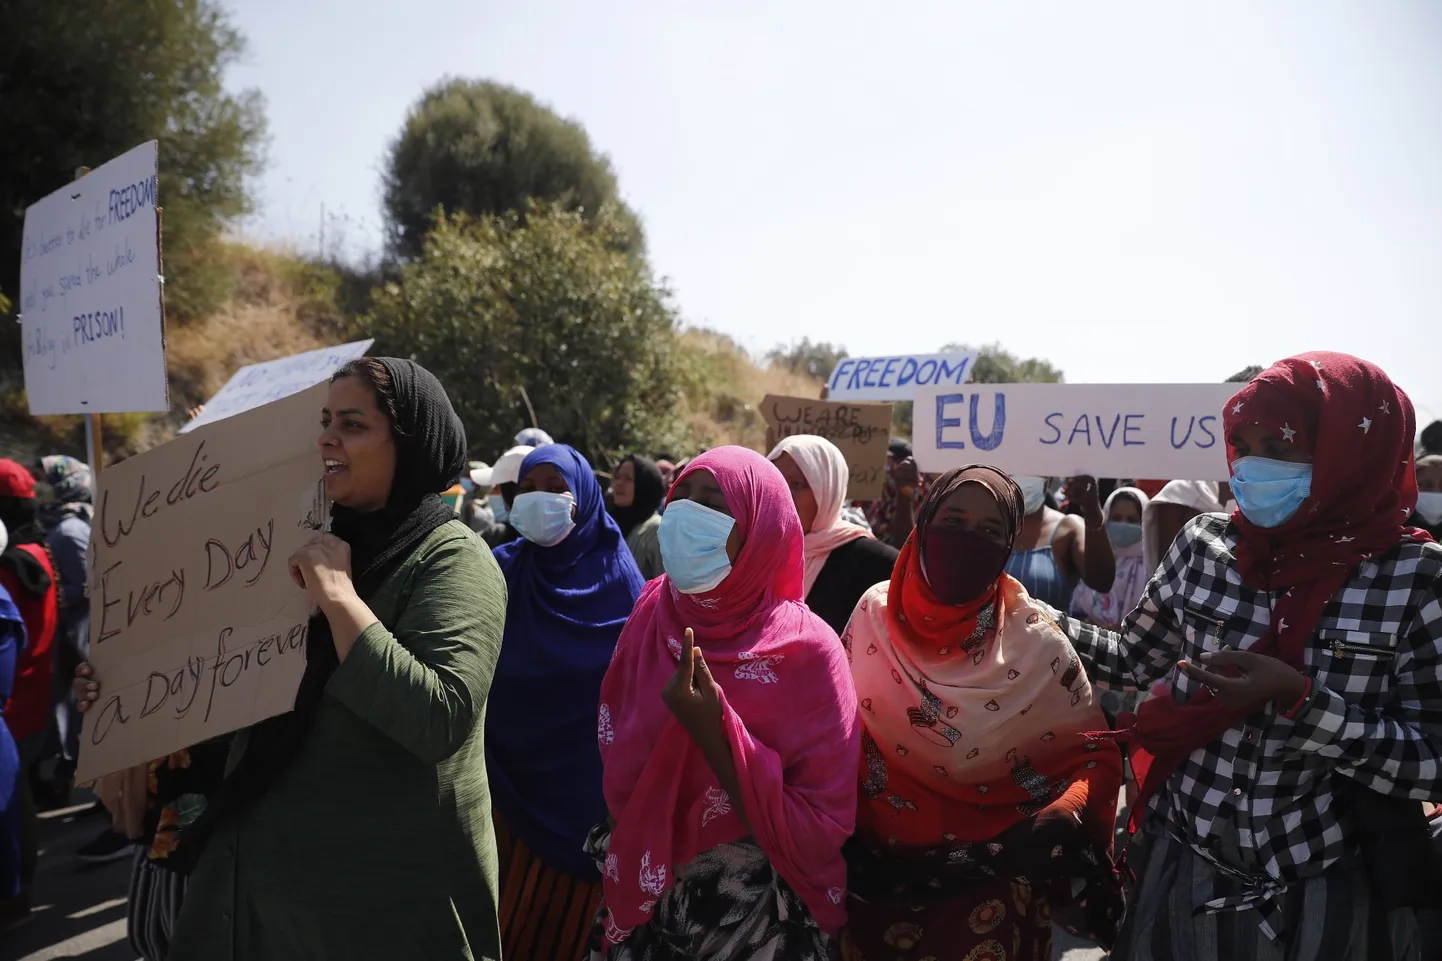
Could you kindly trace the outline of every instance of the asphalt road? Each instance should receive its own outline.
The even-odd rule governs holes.
[[[0,936],[0,961],[55,961],[59,959],[82,959],[86,961],[139,961],[126,942],[126,895],[130,866],[129,858],[96,867],[83,865],[75,859],[75,850],[95,837],[109,823],[105,815],[90,815],[83,807],[43,813],[40,830],[41,854],[35,883],[34,920],[20,928]],[[1100,961],[1105,955],[1094,946],[1085,945],[1058,929],[1055,939],[1057,961]]]

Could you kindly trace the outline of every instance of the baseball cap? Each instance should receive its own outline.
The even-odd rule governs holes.
[[[516,446],[505,452],[489,470],[489,475],[478,479],[475,473],[472,477],[478,488],[490,489],[503,484],[518,482],[521,466],[525,459],[535,448],[528,446]]]
[[[34,477],[27,468],[12,459],[0,459],[0,497],[6,497],[24,499],[34,499],[36,486]]]

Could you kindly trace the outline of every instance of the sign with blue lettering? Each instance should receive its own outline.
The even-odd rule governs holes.
[[[29,207],[24,220],[20,272],[20,312],[25,386],[31,415],[166,411],[169,405],[165,363],[157,202],[157,143],[153,140],[123,154]]]
[[[945,354],[847,358],[839,362],[827,383],[827,399],[843,401],[912,401],[920,389],[933,386],[958,386],[968,381],[976,361],[976,353]]]
[[[368,339],[339,346],[314,350],[271,361],[244,366],[206,403],[203,412],[181,428],[180,433],[186,433],[196,428],[266,404],[298,392],[328,379],[335,370],[349,361],[364,356],[374,342]]]
[[[1063,477],[1084,474],[1109,478],[1226,480],[1229,474],[1221,422],[1222,407],[1236,391],[1236,384],[1147,385],[991,384],[957,388],[930,388],[917,393],[913,414],[915,458],[921,470],[933,474],[969,464],[990,464],[1016,475]]]

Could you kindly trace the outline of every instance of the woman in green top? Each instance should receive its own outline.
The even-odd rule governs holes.
[[[238,732],[224,784],[197,821],[180,833],[180,848],[202,846],[171,942],[170,961],[290,961],[499,958],[496,857],[483,745],[485,708],[504,626],[505,587],[493,557],[438,497],[465,465],[464,432],[438,380],[411,362],[386,358],[354,361],[336,372],[322,417],[320,448],[332,510],[332,534],[319,535],[290,557],[290,571],[320,607],[308,634],[306,670],[294,711]],[[82,696],[88,707],[99,693],[93,681]]]
[[[632,454],[621,461],[613,474],[608,501],[608,512],[616,521],[643,577],[649,581],[663,574],[658,534],[661,518],[659,511],[667,492],[660,470],[654,461],[639,454]]]

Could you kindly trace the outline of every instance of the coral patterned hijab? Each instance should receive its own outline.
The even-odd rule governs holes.
[[[622,634],[600,692],[599,731],[606,803],[616,822],[605,867],[604,902],[612,917],[605,935],[611,944],[625,939],[633,927],[647,922],[656,903],[675,881],[676,871],[705,850],[753,836],[777,872],[805,902],[821,929],[835,935],[844,922],[846,871],[840,847],[853,830],[856,816],[855,759],[860,753],[855,697],[841,645],[833,631],[802,604],[802,532],[791,495],[779,471],[759,454],[734,446],[707,452],[687,466],[675,483],[700,470],[712,472],[732,511],[743,545],[731,572],[715,591],[697,595],[680,594],[666,575],[647,584]],[[685,629],[691,628],[721,693],[724,728],[734,760],[748,822],[743,822],[694,741],[664,705],[660,693],[677,669]]]
[[[981,483],[996,495],[1015,532],[1022,518],[1021,495],[1009,478],[987,468],[972,468],[939,479],[923,508],[916,533],[902,550],[890,583],[874,586],[862,599],[846,635],[865,733],[859,830],[871,843],[890,851],[917,851],[992,839],[1067,793],[1083,800],[1082,816],[1098,843],[1109,844],[1120,780],[1120,754],[1113,745],[1098,743],[1084,736],[1105,723],[1081,662],[1045,606],[1030,598],[1017,580],[1000,572],[980,612],[941,603],[926,582],[917,545],[941,502],[962,483]]]

